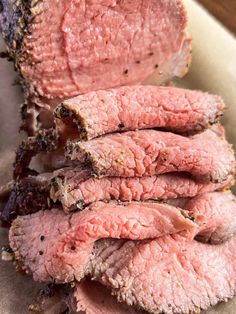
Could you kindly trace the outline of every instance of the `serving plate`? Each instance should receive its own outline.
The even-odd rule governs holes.
[[[221,95],[228,106],[228,110],[225,115],[223,122],[226,128],[229,141],[236,147],[236,39],[229,33],[212,17],[202,8],[192,0],[185,0],[186,6],[189,13],[189,32],[193,39],[193,63],[190,72],[185,78],[175,84],[179,86],[192,89],[199,89]],[[19,123],[19,118],[17,114],[19,107],[23,100],[19,86],[15,82],[16,77],[12,65],[5,60],[0,60],[0,184],[7,182],[11,178],[12,164],[14,157],[14,152],[23,135],[18,133]],[[12,263],[0,261],[0,314],[28,314],[27,305],[31,303],[40,285],[33,282],[31,278],[16,272]],[[236,314],[236,298],[227,303],[223,303],[203,313],[205,314]],[[0,246],[7,244],[7,238],[6,231],[0,229]],[[148,82],[155,85],[155,75]],[[3,42],[0,39],[0,51],[4,50]]]

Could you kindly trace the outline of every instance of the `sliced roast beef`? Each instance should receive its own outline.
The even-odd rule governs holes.
[[[64,130],[59,136],[58,131],[53,128],[48,129],[44,129],[37,132],[35,136],[31,136],[24,140],[17,150],[15,163],[14,166],[14,178],[20,178],[26,176],[29,172],[29,165],[34,156],[39,156],[35,160],[33,167],[39,172],[46,172],[61,168],[62,167],[73,165],[76,164],[71,160],[65,158],[64,151],[64,147],[66,140],[75,139],[78,135],[78,133],[71,125],[68,131],[67,125],[61,125],[59,129]],[[211,130],[219,136],[223,138],[224,134],[223,127],[218,125],[214,125]],[[78,165],[79,158],[75,158]],[[128,134],[127,131],[124,135]],[[79,162],[81,164],[80,159]]]
[[[236,294],[236,263],[235,259],[236,237],[221,245],[215,246],[200,243],[196,241],[187,241],[178,235],[174,235],[146,241],[104,240],[97,242],[95,252],[95,257],[93,257],[90,270],[90,276],[111,288],[113,293],[117,296],[119,300],[127,303],[128,305],[137,306],[151,313],[165,313],[170,314],[197,313],[201,310],[205,310],[219,302],[227,301]]]
[[[85,142],[73,141],[69,141],[66,147],[66,154],[72,160],[82,161],[92,168],[94,175],[101,177],[105,176],[136,177],[147,176],[172,172],[187,172],[196,178],[200,180],[216,182],[222,182],[234,171],[235,163],[234,153],[231,147],[224,138],[220,138],[215,132],[208,130],[202,133],[189,138],[171,133],[152,130],[141,130],[137,131],[132,131],[107,135],[101,138],[95,139]]]
[[[139,203],[133,202],[125,204],[96,202],[83,211],[72,215],[66,215],[59,209],[53,209],[50,211],[41,211],[35,214],[20,217],[13,222],[10,233],[10,237],[11,245],[16,254],[16,258],[22,261],[26,270],[32,271],[35,280],[46,281],[50,281],[53,277],[56,281],[65,282],[69,282],[73,280],[74,276],[83,277],[95,241],[102,238],[126,238],[134,240],[150,238],[156,238],[167,234],[171,234],[185,230],[188,230],[191,237],[195,232],[197,225],[192,220],[202,223],[203,217],[198,213],[196,217],[193,215],[189,216],[187,212],[166,204],[154,203]],[[33,250],[32,244],[37,245]],[[29,242],[32,250],[29,250]],[[61,252],[64,257],[60,256]],[[58,273],[58,266],[60,270]]]
[[[117,299],[113,296],[112,296],[110,291],[102,285],[97,282],[89,280],[90,279],[84,279],[80,284],[76,284],[72,294],[71,293],[71,298],[70,307],[75,313],[79,313],[84,312],[87,314],[144,314],[145,312],[132,307],[127,306],[125,303],[117,302]]]
[[[113,199],[124,201],[138,200],[136,201],[155,200],[163,200],[187,197],[193,197],[199,194],[225,189],[231,187],[234,182],[233,176],[229,176],[227,180],[220,183],[202,183],[192,179],[189,175],[173,173],[174,174],[165,174],[158,176],[126,178],[114,177],[105,177],[100,179],[91,177],[90,171],[73,168],[64,168],[55,172],[52,181],[50,193],[51,199],[60,201],[62,203],[63,209],[67,212],[77,209],[81,209],[88,204],[97,201],[109,201]]]
[[[71,272],[79,279],[86,274],[101,282],[112,290],[119,300],[138,307],[152,313],[161,312],[169,314],[174,313],[194,312],[200,309],[205,309],[221,301],[226,301],[234,296],[236,292],[236,266],[234,253],[236,248],[236,237],[224,244],[215,246],[200,243],[196,241],[190,241],[179,235],[167,236],[152,240],[137,241],[108,239],[97,241],[83,274],[79,272],[77,264],[78,254],[76,244],[66,246],[59,239],[61,257],[55,262],[55,257],[52,253],[54,243],[69,227],[68,222],[53,215],[49,218],[50,212],[46,212],[42,215],[36,214],[17,219],[12,228],[10,236],[12,245],[16,251],[16,256],[22,260],[30,264],[26,265],[33,271],[36,279],[47,280],[51,279],[47,272],[53,270],[53,277],[57,267],[61,275],[63,273],[66,279],[72,279],[67,274]],[[66,267],[61,267],[62,263],[67,263]],[[34,233],[32,233],[32,221]],[[85,254],[86,249],[82,248]],[[68,242],[72,239],[68,237]],[[45,227],[47,223],[47,232]]]
[[[217,244],[236,233],[236,222],[235,218],[236,205],[234,197],[226,193],[216,193],[212,196],[203,197],[203,201],[197,199],[195,203],[185,203],[185,207],[192,210],[187,212],[166,204],[150,203],[138,203],[132,202],[128,204],[107,203],[99,202],[92,205],[85,211],[66,216],[60,209],[54,209],[50,211],[41,211],[35,214],[19,217],[14,221],[10,230],[10,244],[15,253],[17,259],[23,264],[25,269],[33,274],[35,280],[65,282],[82,279],[87,272],[89,262],[93,256],[94,244],[96,240],[103,238],[121,238],[132,239],[135,246],[135,241],[159,237],[166,234],[173,234],[182,230],[189,230],[184,233],[189,242],[196,235],[200,235],[201,241],[205,236],[212,244],[216,238]],[[225,214],[224,210],[228,209],[229,213]]]
[[[29,1],[16,1],[1,0],[2,8],[0,15],[0,25],[10,53],[13,57],[20,72],[35,93],[46,98],[68,98],[85,92],[144,81],[148,77],[156,70],[159,71],[160,81],[169,80],[176,76],[182,76],[187,72],[190,60],[190,44],[185,34],[187,19],[185,10],[180,0],[117,1],[111,0],[87,1],[45,0],[41,2]],[[182,52],[186,44],[188,45],[187,54]],[[168,66],[164,74],[160,72]]]
[[[210,223],[204,225],[198,233],[197,239],[204,242],[208,242],[214,244],[218,244],[224,242],[232,237],[236,232],[236,200],[234,195],[230,192],[219,193],[215,192],[216,193],[207,193],[197,196],[191,200],[187,200],[186,204],[184,205],[184,209],[190,211],[195,215],[200,214],[207,217]]]
[[[33,303],[29,306],[29,310],[36,313],[51,314],[77,314],[75,313],[84,314],[129,314],[145,314],[146,312],[128,306],[124,303],[118,302],[116,297],[111,295],[111,291],[101,284],[96,281],[93,281],[88,278],[86,278],[79,283],[75,283],[72,288],[68,285],[58,285],[50,284],[40,289]]]
[[[88,140],[111,132],[120,131],[151,128],[164,128],[179,133],[198,132],[208,127],[208,125],[214,123],[222,113],[225,107],[223,102],[220,97],[197,91],[184,90],[172,87],[142,86],[127,87],[129,86],[109,90],[93,92],[65,101],[56,109],[56,116],[64,122],[65,126],[60,130],[60,122],[58,126],[59,131],[65,138],[69,133],[68,128],[69,126],[74,134],[76,127],[79,138]]]
[[[234,182],[233,176],[230,176],[227,180],[217,184],[211,183],[201,183],[191,179],[188,175],[182,174],[166,174],[158,176],[135,178],[127,178],[107,177],[99,179],[90,176],[89,171],[76,168],[64,168],[54,172],[54,177],[50,180],[51,174],[43,173],[37,176],[29,176],[13,183],[11,181],[11,187],[8,192],[9,195],[0,217],[3,222],[7,223],[19,215],[24,215],[51,208],[55,202],[60,202],[65,212],[80,210],[93,202],[114,200],[127,201],[168,200],[169,204],[171,199],[173,204],[181,207],[182,203],[173,203],[173,199],[179,198],[177,202],[183,201],[180,198],[193,197],[199,194],[231,188]]]

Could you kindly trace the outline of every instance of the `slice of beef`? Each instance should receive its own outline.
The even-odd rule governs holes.
[[[236,293],[236,263],[235,259],[236,237],[221,245],[215,246],[200,243],[196,241],[187,241],[178,235],[172,235],[153,240],[142,241],[104,240],[96,243],[95,256],[92,260],[92,264],[90,270],[90,276],[111,288],[113,293],[117,296],[118,300],[125,302],[131,306],[138,306],[151,313],[164,313],[171,314],[192,313],[199,312],[217,304],[218,302],[227,301],[233,297]]]
[[[179,235],[173,235],[151,240],[136,241],[108,239],[97,241],[86,270],[87,275],[109,287],[119,300],[125,302],[131,306],[136,306],[152,313],[165,313],[170,314],[196,312],[202,309],[204,310],[222,301],[226,301],[236,295],[236,265],[234,253],[236,248],[236,237],[221,245],[216,245],[203,244],[196,241],[190,241]],[[33,259],[32,245],[27,246],[33,236],[36,249],[45,248],[39,240],[40,233],[38,227],[36,233],[32,234],[26,220],[15,223],[15,237],[11,230],[11,236],[19,249],[24,238],[24,250],[20,248],[29,260],[30,253]],[[39,268],[45,272],[45,261],[51,266],[50,261],[43,255],[39,255],[35,249],[34,262],[36,258]],[[62,260],[67,259],[68,264],[67,273],[74,263],[76,253],[71,254],[65,249]],[[49,255],[51,251],[51,246],[43,253]],[[55,219],[51,226],[55,232]],[[44,241],[50,241],[46,237]],[[54,239],[55,234],[51,237]]]
[[[37,176],[29,176],[19,181],[15,182],[11,190],[10,196],[4,207],[2,212],[0,216],[0,220],[5,223],[11,222],[16,216],[21,215],[27,215],[27,214],[50,208],[52,204],[50,197],[50,191],[49,182],[51,175],[50,173],[45,173]]]
[[[32,90],[38,95],[47,97],[48,99],[67,98],[90,91],[129,84],[142,82],[156,70],[159,71],[160,81],[169,80],[176,76],[182,76],[187,72],[189,64],[190,45],[185,33],[187,19],[185,10],[181,0],[171,0],[123,1],[105,0],[93,1],[59,1],[54,0],[34,1],[15,1],[1,0],[0,25],[11,55],[15,60],[16,66]],[[171,63],[165,73],[160,73],[167,63]],[[182,52],[186,42],[188,46],[188,54]],[[170,60],[181,61],[172,65]],[[173,69],[169,74],[169,68]],[[183,55],[184,59],[179,59]]]
[[[207,216],[211,223],[203,226],[197,236],[198,241],[207,242],[214,244],[218,244],[226,241],[232,237],[236,232],[236,209],[235,196],[231,192],[219,193],[208,193],[197,196],[191,200],[188,200],[183,209],[188,210],[195,215],[200,214],[204,216]]]
[[[145,314],[146,312],[137,309],[133,307],[128,307],[125,303],[117,302],[117,298],[111,295],[111,291],[101,284],[96,281],[93,281],[88,278],[86,278],[79,283],[74,283],[72,287],[69,285],[56,285],[52,284],[46,285],[38,293],[33,303],[29,305],[29,310],[36,313],[47,314],[74,314],[78,313],[83,314],[129,314],[127,313],[136,314]]]
[[[125,303],[117,302],[117,299],[113,296],[112,296],[110,291],[102,285],[97,282],[89,280],[90,279],[85,279],[80,283],[75,285],[74,291],[71,295],[71,299],[70,306],[73,312],[78,313],[82,312],[88,314],[144,314],[145,312],[132,307],[127,306]]]
[[[41,211],[35,214],[19,217],[13,222],[9,236],[12,248],[15,252],[16,258],[24,264],[23,268],[32,272],[35,280],[46,281],[55,280],[58,282],[69,282],[73,280],[75,275],[78,278],[83,276],[92,252],[95,241],[102,238],[126,238],[134,240],[159,237],[168,234],[179,232],[187,229],[192,237],[198,225],[193,220],[202,223],[202,215],[193,216],[189,216],[187,212],[178,208],[166,204],[154,203],[141,203],[133,202],[125,204],[96,202],[83,211],[72,215],[66,215],[59,209],[53,209],[50,211]],[[58,267],[60,268],[59,274]]]
[[[33,168],[40,172],[50,171],[67,166],[73,165],[75,163],[70,160],[65,158],[64,151],[64,146],[67,139],[71,139],[76,138],[76,133],[73,127],[68,130],[67,125],[63,127],[64,131],[59,138],[58,132],[53,128],[49,129],[43,129],[37,132],[38,133],[34,136],[29,137],[25,140],[24,140],[17,150],[15,163],[14,166],[14,178],[20,178],[26,176],[29,172],[29,165],[34,156],[39,156],[35,160]],[[213,131],[219,136],[223,136],[222,129],[223,128],[218,125],[213,127]],[[78,157],[76,163],[78,165]]]
[[[91,203],[98,201],[111,201],[109,200],[131,201],[164,200],[170,203],[170,199],[174,206],[182,207],[182,200],[179,198],[188,197],[193,197],[199,194],[231,188],[235,180],[232,175],[227,180],[217,184],[211,183],[201,183],[191,179],[188,175],[182,174],[166,174],[158,176],[135,178],[123,178],[109,177],[98,179],[91,176],[88,170],[83,170],[76,168],[64,168],[55,172],[52,180],[48,180],[51,174],[41,174],[37,176],[29,176],[15,182],[9,191],[10,196],[7,199],[0,218],[5,223],[11,222],[13,218],[19,215],[24,215],[51,208],[55,202],[61,202],[63,209],[66,213],[77,210],[81,210]],[[173,202],[178,197],[178,204]]]
[[[203,196],[202,207],[198,207],[202,200],[197,199],[196,204],[185,202],[185,207],[192,211],[184,211],[169,205],[154,203],[137,203],[133,202],[125,206],[114,203],[108,204],[100,202],[92,204],[86,211],[73,214],[65,215],[60,209],[54,209],[50,211],[41,211],[35,214],[19,217],[14,221],[10,230],[10,244],[15,253],[16,259],[20,261],[26,271],[32,273],[35,280],[46,281],[69,282],[75,279],[80,280],[88,271],[90,262],[94,255],[94,245],[97,240],[103,238],[121,238],[132,239],[135,247],[135,241],[159,237],[166,234],[179,232],[184,229],[183,234],[189,241],[196,235],[201,234],[201,241],[205,236],[212,244],[216,238],[218,243],[230,237],[236,230],[236,223],[235,216],[236,206],[235,199],[226,193],[214,193],[214,201],[209,197]],[[225,214],[224,209],[229,210],[229,214]],[[230,232],[226,229],[228,225]],[[195,223],[190,219],[194,219]]]
[[[126,178],[114,177],[105,177],[100,179],[92,177],[88,170],[75,169],[74,167],[61,169],[55,172],[52,181],[50,192],[51,199],[55,201],[57,200],[61,202],[64,210],[67,212],[77,209],[81,209],[88,204],[97,201],[109,201],[113,199],[124,201],[138,200],[136,201],[155,200],[163,200],[187,197],[193,197],[199,194],[230,188],[234,183],[234,176],[229,176],[227,180],[220,183],[202,183],[195,180],[186,174],[177,173],[160,175],[158,176]]]
[[[106,176],[131,177],[139,177],[172,172],[187,172],[196,178],[200,180],[216,182],[222,182],[234,171],[235,161],[233,150],[226,140],[217,136],[215,132],[208,130],[202,133],[189,138],[171,133],[152,130],[141,130],[112,134],[85,142],[73,141],[69,141],[66,147],[66,155],[72,160],[77,160],[84,163],[92,169],[94,175],[101,177]]]
[[[123,131],[139,129],[156,128],[164,128],[179,133],[192,133],[201,131],[218,120],[225,108],[224,104],[220,97],[197,91],[185,90],[172,87],[142,86],[127,86],[109,90],[93,92],[64,101],[55,111],[56,117],[61,119],[66,126],[62,126],[58,124],[59,133],[65,137],[69,134],[67,127],[71,128],[73,133],[75,128],[80,139],[88,140],[98,136],[117,131]]]

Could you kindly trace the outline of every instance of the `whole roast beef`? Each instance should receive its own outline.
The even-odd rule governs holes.
[[[103,0],[91,1],[85,0],[59,1],[55,0],[29,1],[1,0],[0,26],[11,56],[13,57],[16,65],[32,92],[49,99],[66,98],[90,91],[129,84],[142,82],[158,69],[160,83],[175,77],[181,77],[187,72],[190,60],[190,43],[186,36],[185,31],[187,20],[186,13],[181,0],[149,0],[145,1],[137,0]]]
[[[181,0],[121,0],[99,0],[95,1],[83,0],[44,0],[40,1],[8,0],[1,0],[0,21],[0,29],[7,45],[10,56],[13,60],[21,76],[26,100],[21,110],[23,121],[22,127],[32,136],[38,129],[51,127],[54,122],[52,111],[61,99],[66,99],[86,92],[142,82],[155,72],[155,80],[157,84],[162,84],[176,77],[182,77],[187,73],[191,60],[191,40],[186,34],[187,15]]]

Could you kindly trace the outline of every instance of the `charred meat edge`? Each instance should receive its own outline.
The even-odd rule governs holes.
[[[23,141],[18,148],[16,154],[14,165],[14,178],[17,179],[24,177],[28,175],[28,168],[32,158],[41,152],[50,152],[56,150],[58,146],[58,135],[55,130],[51,128],[52,129],[43,129],[39,131],[35,137],[30,137]]]

